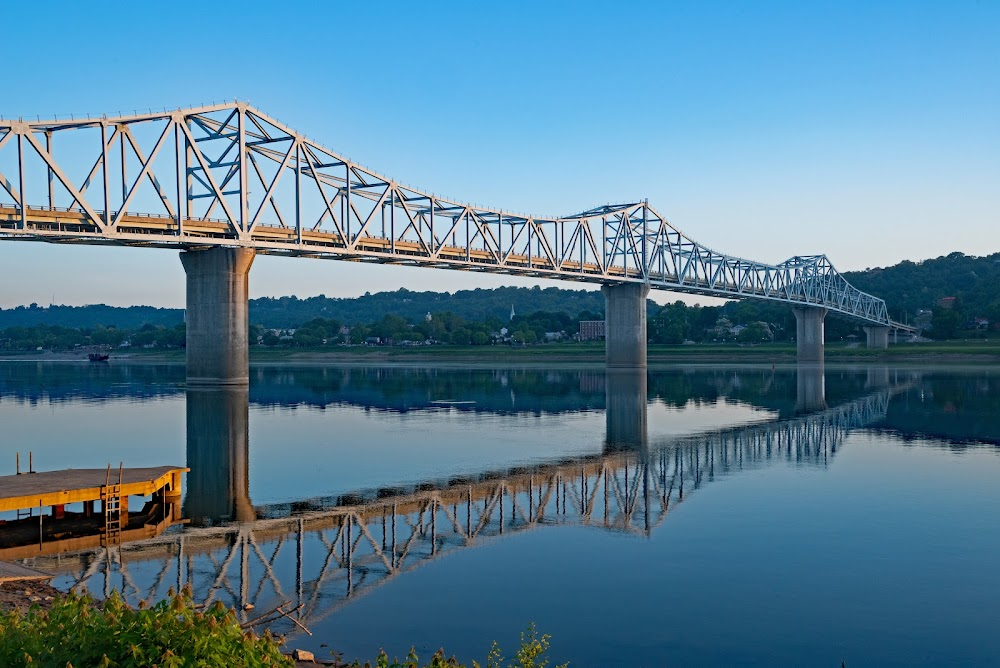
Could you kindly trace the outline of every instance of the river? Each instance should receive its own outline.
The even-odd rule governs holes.
[[[424,657],[442,646],[465,661],[482,660],[494,639],[511,655],[529,622],[552,637],[552,656],[576,666],[644,665],[996,665],[1000,660],[1000,568],[1000,368],[948,366],[651,366],[647,376],[593,368],[471,369],[254,366],[249,391],[186,390],[182,366],[5,362],[0,363],[0,476],[15,473],[15,452],[39,469],[188,466],[179,512],[151,509],[146,538],[107,548],[63,549],[56,537],[37,555],[0,527],[0,554],[57,574],[54,585],[105,594],[119,588],[130,602],[158,600],[172,587],[190,585],[198,601],[222,600],[246,620],[285,602],[312,637],[286,619],[275,627],[293,647],[371,659],[380,648],[402,656],[412,645]]]

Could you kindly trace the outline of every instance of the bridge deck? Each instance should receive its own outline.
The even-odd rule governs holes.
[[[299,243],[297,229],[288,227],[261,225],[254,230],[253,240],[261,244],[302,244],[334,254],[387,254],[385,258],[371,257],[372,261],[401,262],[408,257],[426,259],[431,253],[418,242],[392,239],[373,235],[358,238],[355,248],[348,252],[349,241],[338,233],[322,230],[302,230]],[[215,242],[231,240],[228,223],[221,220],[197,218],[183,218],[184,232],[182,239],[177,237],[178,231],[176,218],[146,214],[125,214],[119,227],[121,241],[145,245],[158,245],[156,236],[168,236],[165,245],[172,247],[185,243],[192,244],[199,240]],[[16,226],[20,219],[20,211],[11,204],[0,204],[0,228],[13,235],[46,237],[55,240],[65,237],[67,241],[80,240],[80,234],[99,235],[98,230],[83,211],[74,209],[58,210],[40,208],[27,210],[28,230],[18,230]],[[605,273],[597,263],[566,260],[557,265],[546,258],[509,252],[502,263],[505,268],[576,272],[599,276]],[[454,262],[488,264],[497,260],[488,250],[442,244],[434,255],[435,260],[442,263]],[[607,273],[617,277],[626,275],[622,267],[608,267]],[[260,246],[259,252],[268,252],[267,246]],[[131,240],[129,235],[140,235]]]
[[[831,306],[812,302],[803,295],[793,295],[774,287],[746,285],[736,293],[731,289],[717,285],[706,276],[694,275],[682,278],[676,274],[652,271],[644,278],[639,272],[611,264],[603,267],[598,262],[565,257],[558,259],[510,250],[499,257],[488,249],[442,243],[433,250],[422,242],[378,236],[372,233],[350,239],[335,231],[315,229],[299,231],[293,227],[261,224],[251,234],[252,245],[258,253],[302,256],[387,264],[403,264],[598,283],[649,280],[655,287],[718,298],[747,297],[806,305]],[[27,227],[20,229],[21,212],[15,205],[0,202],[0,237],[44,240],[57,243],[111,243],[129,246],[172,248],[234,244],[229,224],[223,220],[191,217],[182,218],[183,233],[178,229],[177,218],[154,214],[125,213],[113,237],[105,237],[82,209],[34,207],[25,210]],[[914,333],[913,328],[889,321],[890,327]],[[868,324],[876,324],[866,317],[859,317]]]
[[[101,500],[102,489],[108,481],[108,469],[69,469],[56,471],[25,473],[0,477],[0,512]],[[121,496],[147,496],[166,488],[173,494],[180,494],[180,474],[191,469],[174,466],[162,466],[145,468],[126,468],[121,471]],[[111,470],[111,484],[118,484],[118,470]]]

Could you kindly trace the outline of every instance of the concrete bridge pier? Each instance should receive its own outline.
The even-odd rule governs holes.
[[[606,451],[639,450],[647,448],[647,329],[646,300],[649,290],[649,285],[634,283],[601,286],[605,300],[606,386]]]
[[[228,521],[247,522],[256,520],[256,514],[249,496],[249,452],[248,421],[249,387],[208,388],[195,386],[186,391],[187,440],[186,447],[187,465],[190,469],[187,479],[187,489],[183,510],[194,526],[210,526]]]
[[[864,326],[863,329],[866,334],[866,340],[867,348],[872,349],[888,349],[888,344],[889,326]]]
[[[186,375],[188,386],[247,386],[249,382],[248,319],[248,274],[256,253],[252,248],[216,248],[181,251],[180,258],[187,276],[186,305]]]
[[[602,286],[601,290],[605,298],[605,321],[606,365],[609,370],[615,368],[634,369],[638,368],[645,369],[647,365],[647,329],[646,298],[650,288],[647,284],[630,283],[629,284],[607,285]]]
[[[797,362],[802,363],[822,363],[824,359],[824,322],[827,309],[819,307],[792,307],[796,320]]]

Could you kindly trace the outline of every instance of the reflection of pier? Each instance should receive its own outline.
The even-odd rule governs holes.
[[[658,440],[641,450],[608,451],[590,458],[426,483],[405,488],[380,489],[255,508],[255,520],[224,526],[195,528],[116,548],[34,559],[31,565],[67,575],[66,583],[100,592],[118,587],[131,602],[161,598],[169,587],[190,584],[203,602],[218,600],[241,611],[248,603],[263,609],[288,599],[303,604],[302,619],[313,622],[371,590],[442,555],[501,536],[543,526],[579,525],[647,535],[664,521],[671,509],[709,482],[740,471],[773,464],[825,466],[848,432],[884,417],[892,391],[885,390],[824,411],[785,420],[676,439]],[[228,450],[233,460],[220,463],[228,475],[217,478],[221,488],[202,486],[206,493],[222,492],[225,515],[241,515],[249,506],[242,469],[245,455]],[[225,424],[244,434],[245,422],[218,422],[217,442],[236,443],[240,435],[226,435]],[[208,501],[192,498],[198,488],[190,483],[186,508],[209,507]],[[193,473],[203,465],[221,465],[210,452],[207,462],[189,461]],[[222,400],[204,396],[206,407]],[[189,446],[189,455],[204,452]],[[232,406],[231,393],[223,404]]]
[[[606,402],[606,430],[605,451],[610,452],[624,450],[640,450],[646,448],[648,439],[647,418],[648,398],[647,394],[648,380],[645,368],[635,369],[616,369],[608,368],[605,382]]]
[[[248,417],[249,397],[246,387],[209,390],[200,388],[188,389],[186,400],[187,422],[187,462],[196,464],[188,475],[188,490],[184,504],[184,514],[196,526],[231,520],[248,521],[255,519],[254,511],[249,499],[249,437]]]
[[[824,364],[820,363],[812,364],[798,364],[796,370],[796,412],[807,412],[820,411],[826,408]]]

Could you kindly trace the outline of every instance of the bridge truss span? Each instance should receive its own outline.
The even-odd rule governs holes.
[[[645,201],[602,206],[564,217],[539,217],[458,202],[399,183],[338,154],[244,103],[234,103],[128,116],[28,122],[0,120],[0,238],[191,249],[201,247],[248,247],[263,253],[468,270],[608,284],[643,283],[655,288],[726,298],[754,298],[822,308],[869,325],[890,325],[885,302],[852,287],[824,256],[801,256],[773,265],[721,254],[691,240]]]

